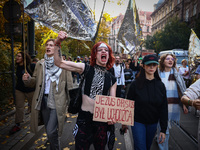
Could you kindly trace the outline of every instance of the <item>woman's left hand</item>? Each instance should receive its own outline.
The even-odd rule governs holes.
[[[186,106],[184,104],[183,107],[184,114],[187,114],[188,112],[188,110]]]

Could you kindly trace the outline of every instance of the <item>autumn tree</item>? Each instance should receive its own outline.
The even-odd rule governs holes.
[[[145,42],[146,48],[149,49],[155,49],[156,53],[158,53],[162,50],[166,50],[178,48],[183,49],[188,49],[190,32],[191,32],[189,27],[188,27],[186,23],[180,21],[176,18],[172,18],[166,25],[163,30],[158,31],[158,32],[151,37],[152,36],[148,36]]]
[[[0,92],[0,103],[4,103],[12,94],[12,82],[11,73],[12,55],[11,44],[11,40],[9,36],[5,34],[5,30],[4,26],[6,22],[7,23],[9,22],[4,18],[3,13],[3,8],[6,1],[7,3],[7,0],[3,0],[1,1],[0,2],[0,16],[1,20],[0,29]],[[14,38],[14,46],[13,44],[14,56],[18,51],[22,50],[22,35],[16,35],[12,38]],[[24,21],[25,26],[30,19],[27,15],[25,15],[24,20]],[[20,19],[14,23],[21,23],[21,25],[23,21],[22,14]],[[16,0],[20,5],[21,10],[23,10],[23,7],[20,0]],[[26,25],[24,29],[25,32],[25,34],[27,30]]]
[[[111,16],[107,13],[104,13],[102,18],[98,33],[97,38],[95,42],[99,41],[103,41],[107,43],[108,43],[108,39],[110,32],[111,31],[108,23],[112,21],[112,20]]]

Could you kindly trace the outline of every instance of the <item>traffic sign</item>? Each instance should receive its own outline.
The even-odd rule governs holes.
[[[3,7],[3,14],[6,20],[11,21],[15,21],[19,20],[19,19],[21,16],[21,11],[19,3],[13,0],[10,0],[6,2]]]

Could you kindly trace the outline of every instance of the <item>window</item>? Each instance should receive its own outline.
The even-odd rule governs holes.
[[[185,20],[187,22],[188,22],[189,14],[189,9],[186,9]]]
[[[147,30],[147,28],[145,24],[143,27],[143,32],[146,32]]]
[[[181,3],[180,2],[180,0],[177,0],[177,4]]]
[[[149,26],[147,26],[147,32],[149,32]]]
[[[197,4],[195,4],[193,10],[193,16],[196,15]]]

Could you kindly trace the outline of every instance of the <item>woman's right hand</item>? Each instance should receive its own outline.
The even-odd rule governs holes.
[[[159,144],[162,144],[165,140],[166,134],[161,132],[160,131],[159,140]]]
[[[200,99],[197,99],[193,101],[193,106],[198,110],[200,110]]]
[[[22,78],[22,80],[27,81],[29,79],[30,75],[30,74],[26,72],[26,74],[25,72]]]

